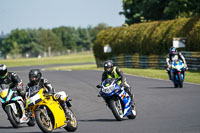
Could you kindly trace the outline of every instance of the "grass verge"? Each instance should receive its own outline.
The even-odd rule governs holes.
[[[95,64],[88,64],[90,65],[86,64],[88,65],[71,65],[73,66],[69,65],[71,66],[66,66],[54,67],[50,67],[45,70],[65,70],[63,71],[67,70],[65,71],[78,70],[97,70],[98,69]]]
[[[95,60],[92,52],[83,52],[81,53],[77,53],[71,54],[64,56],[47,57],[43,58],[30,58],[14,59],[0,60],[0,64],[4,64],[8,67],[12,67],[25,66],[34,66],[54,64],[65,64],[82,63],[95,62]]]
[[[150,77],[152,78],[168,80],[168,73],[167,75],[166,70],[149,69],[143,69],[127,68],[121,68],[123,72],[128,74],[140,76],[146,77]],[[96,64],[92,64],[88,65],[74,65],[70,66],[54,67],[49,68],[46,70],[69,70],[67,71],[72,70],[103,70],[103,68],[98,68],[97,69]],[[196,83],[200,84],[200,72],[190,71],[186,71],[185,83],[186,82]]]

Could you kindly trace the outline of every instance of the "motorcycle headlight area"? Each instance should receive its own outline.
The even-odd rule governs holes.
[[[177,68],[177,70],[180,70],[182,67],[182,65],[178,65]]]
[[[178,65],[174,66],[173,64],[172,68],[177,69],[179,71],[185,66],[182,64]]]
[[[27,102],[28,106],[32,106],[36,104],[42,100],[40,97],[40,94],[37,94],[29,98]]]
[[[115,89],[115,85],[112,85],[105,87],[103,85],[102,92],[106,93],[110,93]]]

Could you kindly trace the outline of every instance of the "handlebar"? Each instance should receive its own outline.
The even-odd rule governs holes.
[[[104,87],[100,84],[99,84],[95,87],[100,88]]]

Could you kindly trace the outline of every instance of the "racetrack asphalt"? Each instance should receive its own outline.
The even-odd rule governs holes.
[[[137,116],[133,121],[126,118],[122,121],[116,121],[112,113],[105,104],[102,98],[97,96],[99,91],[95,86],[100,83],[102,72],[93,70],[80,70],[78,71],[42,71],[44,77],[48,79],[52,84],[56,91],[60,91],[64,90],[72,100],[72,109],[77,117],[79,126],[76,132],[79,133],[200,133],[200,85],[184,83],[183,88],[174,88],[171,81],[154,79],[127,75],[126,76],[128,82],[132,87],[132,91],[135,95],[136,102]],[[25,124],[23,124],[17,129],[13,128],[7,119],[6,113],[0,107],[0,133],[40,133],[41,131],[37,125],[33,127],[29,127]],[[45,68],[41,66],[35,66],[33,67],[25,67],[9,68],[10,71],[16,71],[19,76],[23,79],[24,87],[28,81],[28,73],[31,68]],[[58,129],[52,132],[59,133],[64,133],[65,129]]]

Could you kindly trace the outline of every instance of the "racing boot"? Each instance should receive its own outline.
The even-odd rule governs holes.
[[[127,92],[131,99],[132,104],[134,104],[134,96],[131,92],[131,87],[126,87],[124,88],[126,92]]]

